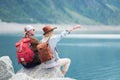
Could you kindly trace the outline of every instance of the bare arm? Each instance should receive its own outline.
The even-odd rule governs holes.
[[[80,25],[75,25],[77,26],[71,27],[67,30],[70,32],[71,32],[75,30],[80,28]]]

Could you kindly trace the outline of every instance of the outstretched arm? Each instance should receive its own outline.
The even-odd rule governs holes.
[[[71,31],[75,30],[80,28],[80,25],[76,25],[76,26],[70,28],[66,30],[65,30],[59,34],[57,35],[52,36],[49,41],[49,43],[51,47],[51,49],[53,49],[54,50],[57,44],[61,39],[69,34],[70,34]]]
[[[62,32],[62,33],[51,38],[54,44],[56,45],[56,43],[60,41],[62,38],[66,36],[72,31],[80,28],[80,25],[75,25],[77,26],[71,27],[68,29]]]
[[[75,25],[77,26],[71,27],[67,30],[70,32],[71,32],[75,30],[80,28],[80,25]]]

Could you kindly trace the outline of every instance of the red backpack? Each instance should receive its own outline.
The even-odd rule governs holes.
[[[29,63],[33,61],[34,53],[31,49],[30,46],[30,42],[31,42],[30,38],[22,38],[21,40],[16,43],[17,52],[16,50],[17,58],[19,63]]]

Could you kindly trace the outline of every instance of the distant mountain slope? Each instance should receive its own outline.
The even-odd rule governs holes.
[[[68,23],[66,24],[72,23],[89,24],[97,24],[114,25],[120,25],[120,0],[0,0],[0,19],[3,21],[10,22],[27,23],[61,23],[59,24]]]

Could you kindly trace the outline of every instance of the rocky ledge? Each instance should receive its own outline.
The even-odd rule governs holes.
[[[4,57],[0,57],[0,80],[75,80],[75,79],[64,77],[61,72],[59,68],[44,69],[40,67],[42,66],[40,65],[39,65],[33,68],[29,69],[22,68],[22,69],[15,74],[14,69],[12,65],[12,63],[11,59],[7,56],[2,56]]]

